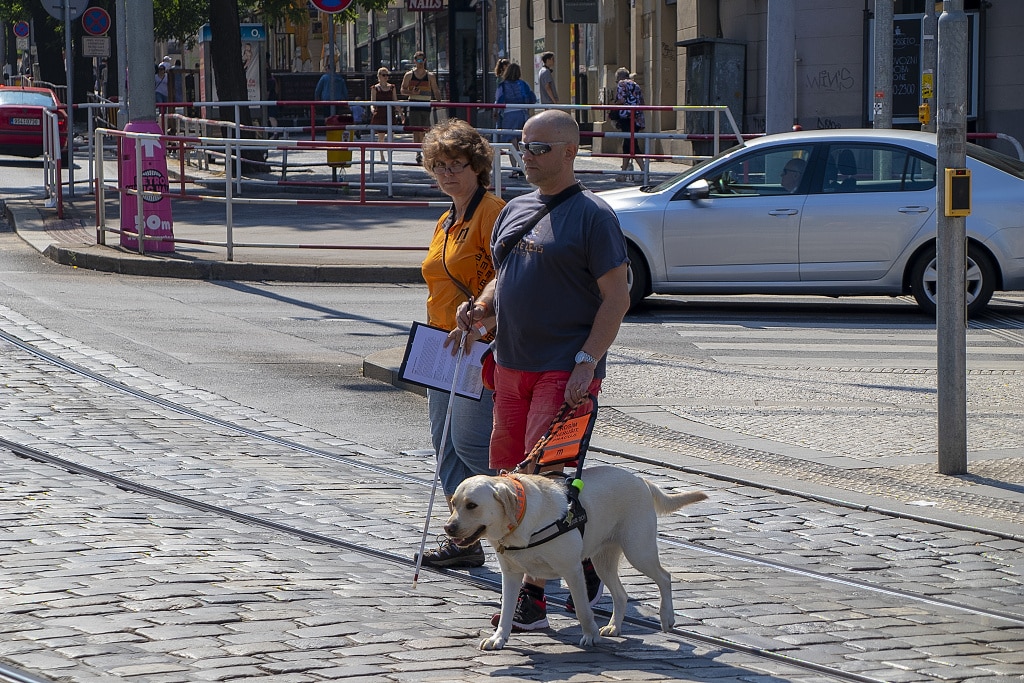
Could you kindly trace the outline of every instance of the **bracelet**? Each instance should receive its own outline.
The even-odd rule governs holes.
[[[486,337],[488,330],[486,326],[480,323],[475,329],[481,338]]]

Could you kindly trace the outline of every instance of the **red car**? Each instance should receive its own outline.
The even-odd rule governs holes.
[[[58,107],[60,103],[55,93],[50,88],[10,86],[0,86],[0,153],[20,156],[33,157],[43,155],[43,109]],[[67,116],[61,109],[58,113],[58,123],[61,140],[65,139],[67,128]]]

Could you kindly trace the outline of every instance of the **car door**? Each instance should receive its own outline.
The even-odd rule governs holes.
[[[744,154],[726,159],[710,168],[700,177],[708,182],[711,190],[709,198],[694,200],[682,197],[682,192],[668,204],[664,217],[663,242],[667,276],[670,281],[715,283],[798,281],[798,236],[808,177],[783,179],[786,165],[807,167],[812,145],[786,145],[755,148]]]
[[[833,143],[828,146],[821,186],[810,188],[801,223],[799,244],[800,278],[804,281],[878,281],[886,276],[924,226],[932,220],[935,206],[935,165],[933,160],[907,148],[890,144]],[[903,274],[892,272],[891,279]]]

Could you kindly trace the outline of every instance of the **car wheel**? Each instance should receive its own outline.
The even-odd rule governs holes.
[[[966,284],[966,300],[968,317],[978,314],[986,307],[994,292],[995,282],[995,271],[990,259],[981,249],[973,245],[969,245],[967,255]],[[915,263],[911,272],[911,289],[914,297],[920,308],[930,315],[936,315],[937,272],[936,247],[931,247],[921,254]]]
[[[644,258],[639,250],[630,244],[627,251],[630,262],[627,272],[630,302],[630,307],[634,308],[647,296],[650,290],[650,280],[649,269]]]

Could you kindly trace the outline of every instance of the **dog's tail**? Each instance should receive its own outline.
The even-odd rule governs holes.
[[[670,493],[666,492],[650,482],[645,480],[650,491],[653,499],[655,510],[658,516],[666,515],[688,505],[698,502],[707,498],[707,495],[701,491],[697,491],[682,493]]]

